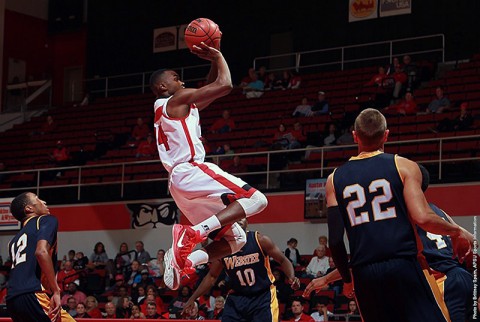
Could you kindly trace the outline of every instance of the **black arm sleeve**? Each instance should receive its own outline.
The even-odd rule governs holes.
[[[329,245],[336,267],[340,273],[344,282],[349,283],[351,282],[351,276],[349,270],[348,255],[345,247],[344,240],[344,231],[345,229],[343,219],[338,207],[339,206],[327,207],[328,228],[329,236]]]

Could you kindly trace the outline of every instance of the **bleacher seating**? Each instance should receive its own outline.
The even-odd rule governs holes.
[[[264,151],[269,149],[269,143],[279,123],[283,123],[290,128],[298,120],[306,132],[322,132],[327,122],[342,120],[346,113],[357,113],[362,106],[372,100],[371,94],[365,93],[361,87],[375,72],[376,66],[368,68],[305,74],[302,89],[266,92],[260,99],[246,99],[239,89],[213,103],[210,107],[202,111],[202,129],[212,148],[229,143],[236,153]],[[57,140],[61,139],[72,153],[82,149],[93,155],[99,137],[95,135],[104,130],[110,131],[114,142],[103,155],[91,160],[86,164],[97,165],[137,161],[134,149],[122,143],[138,117],[142,117],[150,123],[153,117],[153,97],[150,93],[123,97],[99,98],[87,106],[55,108],[49,111],[58,125],[55,133],[41,136],[28,134],[40,127],[44,117],[36,117],[3,133],[0,139],[0,159],[7,164],[8,170],[23,170],[51,167],[48,154]],[[460,63],[457,68],[447,72],[443,77],[426,82],[414,93],[418,104],[423,108],[431,101],[435,86],[444,86],[446,94],[455,106],[467,99],[474,114],[480,112],[480,61],[472,58],[471,62]],[[434,133],[430,130],[444,117],[453,118],[457,112],[453,111],[440,114],[423,114],[408,116],[387,116],[390,132],[390,141],[426,139],[439,137],[480,134],[478,117],[473,130],[456,133]],[[326,91],[332,114],[313,117],[291,118],[291,112],[303,96],[314,97],[318,90]],[[416,143],[393,147],[391,151],[418,160],[429,160],[435,157],[436,145],[428,142]],[[133,165],[126,165],[125,180],[140,180],[166,177],[167,173],[156,165]],[[100,167],[85,170],[82,174],[82,183],[114,182],[122,179],[119,175],[118,167]],[[467,140],[460,143],[452,142],[443,144],[444,159],[472,156],[479,148],[478,140]],[[223,109],[230,109],[238,128],[229,133],[212,135],[205,131],[218,117]],[[326,151],[324,165],[336,166],[354,154],[354,149],[339,151]],[[50,185],[78,183],[78,170],[66,170],[61,178],[45,179],[41,184]],[[320,156],[313,151],[309,159],[291,164],[291,168],[320,168]],[[33,173],[13,175],[1,186],[36,181]],[[244,162],[260,169],[266,169],[267,157],[263,156],[249,156]],[[264,142],[264,146],[258,146],[258,142]],[[158,159],[154,157],[140,160]]]

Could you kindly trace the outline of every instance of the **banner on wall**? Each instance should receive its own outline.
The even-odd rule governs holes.
[[[177,49],[177,27],[173,26],[173,27],[158,28],[153,30],[153,53],[156,53],[168,51],[172,51]]]
[[[378,17],[377,8],[378,4],[378,0],[349,0],[349,22],[354,22],[359,21],[376,18]]]
[[[13,199],[14,198],[3,198],[5,199],[0,199],[0,231],[4,231],[19,230],[21,226],[19,221],[15,219],[11,213],[10,208],[10,204]]]
[[[379,10],[380,12],[380,17],[385,17],[389,16],[407,14],[411,14],[411,10],[412,0],[380,0]]]

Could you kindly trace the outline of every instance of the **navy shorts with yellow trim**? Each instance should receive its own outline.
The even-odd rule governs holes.
[[[41,293],[28,293],[19,295],[7,301],[7,310],[13,322],[51,322],[51,321],[46,312],[48,312],[49,308],[50,299],[47,294],[39,292]],[[70,321],[75,321],[66,311],[62,309],[61,314],[61,322]]]
[[[222,315],[222,322],[242,321],[257,322],[277,322],[279,314],[278,301],[276,297],[276,287],[272,287],[264,292],[258,294],[246,296],[242,295],[231,294],[227,296],[225,306]]]

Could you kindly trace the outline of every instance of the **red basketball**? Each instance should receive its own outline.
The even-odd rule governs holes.
[[[199,45],[202,41],[207,45],[218,49],[220,45],[221,36],[222,34],[217,24],[211,20],[207,18],[197,18],[190,23],[185,30],[185,34],[184,37],[186,45],[191,49],[193,48],[193,45]]]

